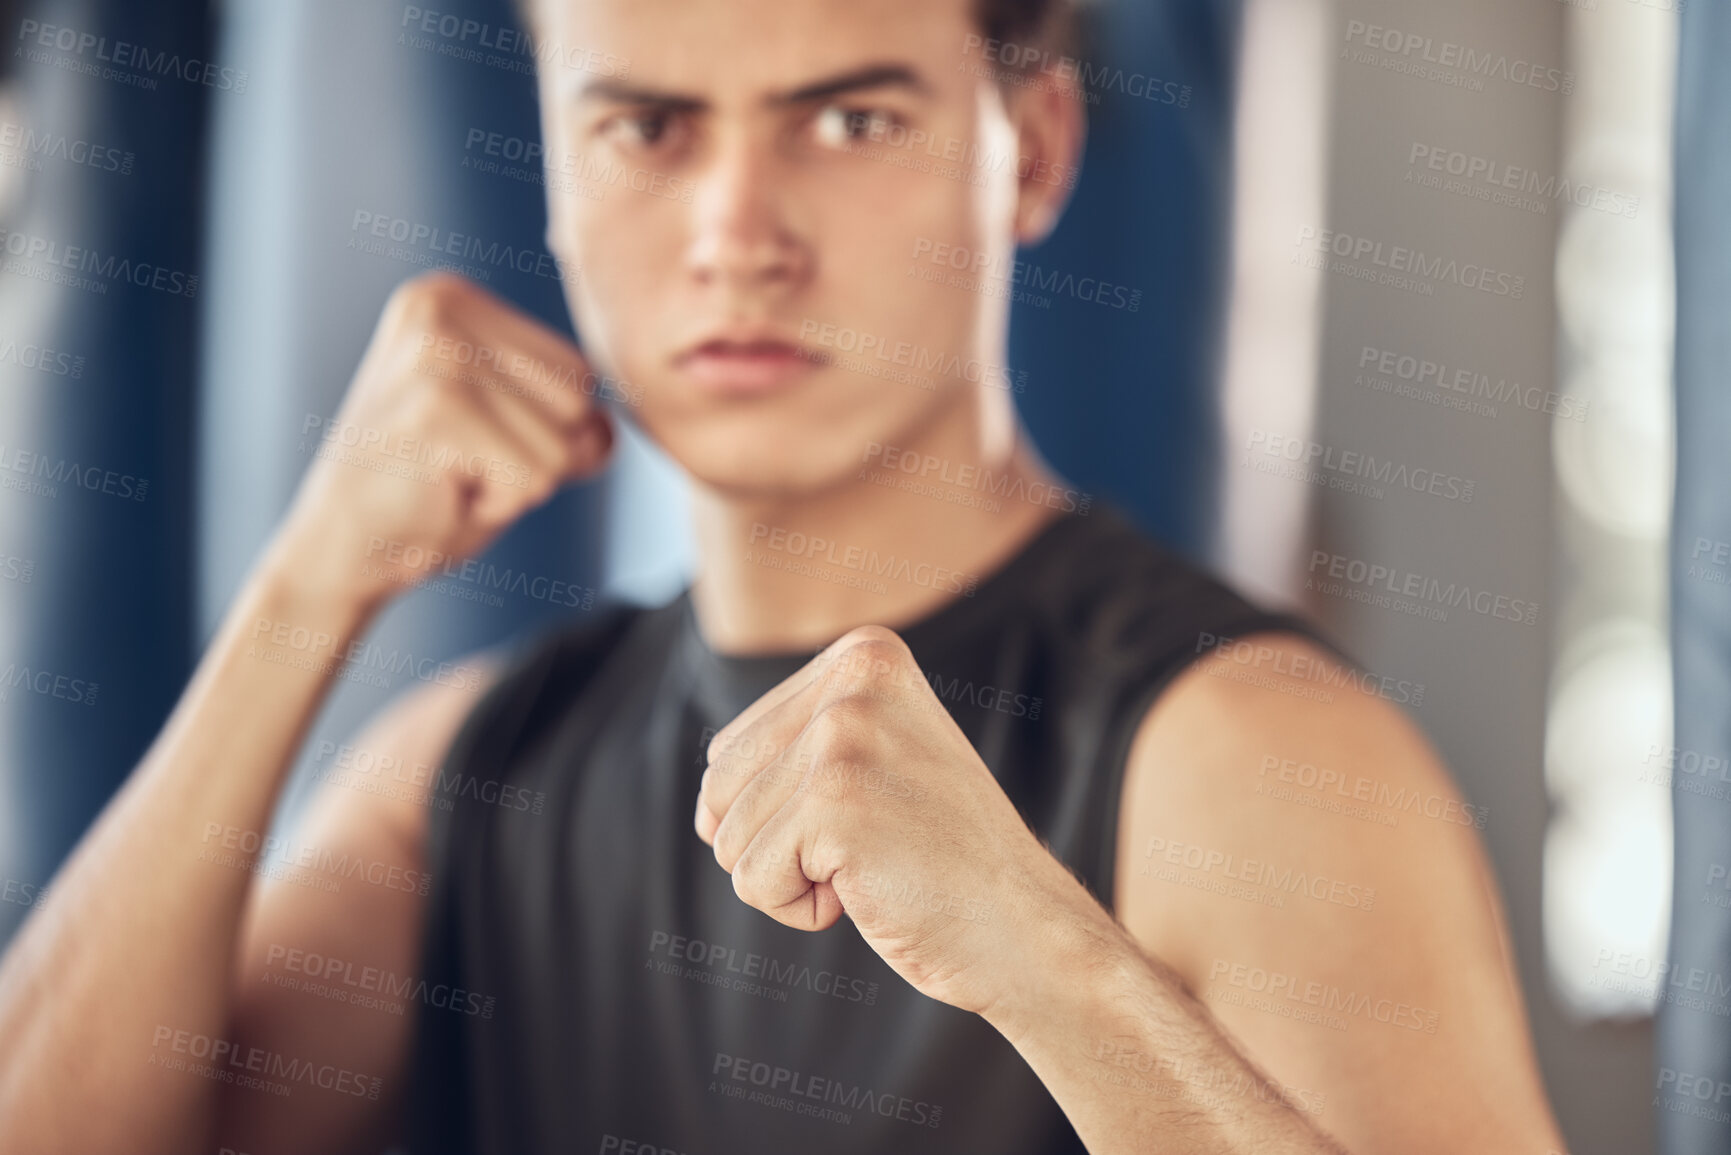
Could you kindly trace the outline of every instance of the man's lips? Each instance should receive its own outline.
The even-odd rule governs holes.
[[[702,388],[729,395],[760,395],[788,386],[815,368],[827,363],[828,357],[794,343],[774,338],[716,338],[698,344],[677,358],[676,365],[690,375]]]

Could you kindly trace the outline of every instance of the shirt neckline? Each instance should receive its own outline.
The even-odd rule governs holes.
[[[692,693],[703,711],[716,726],[724,725],[758,698],[796,672],[820,652],[823,647],[740,655],[721,654],[704,641],[688,587],[678,598],[681,660],[692,672]],[[941,654],[953,640],[995,613],[1023,584],[1017,580],[1057,551],[1086,520],[1079,514],[1067,511],[1047,522],[1002,564],[981,578],[971,595],[959,594],[896,630],[924,668],[932,655]],[[1089,516],[1098,517],[1105,511],[1096,509]]]

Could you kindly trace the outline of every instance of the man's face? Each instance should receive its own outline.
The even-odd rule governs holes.
[[[983,379],[999,389],[1007,384],[1001,362],[1018,213],[1018,137],[994,80],[978,76],[978,35],[968,0],[540,0],[542,112],[549,170],[549,240],[555,254],[581,270],[568,296],[587,351],[598,366],[642,394],[636,416],[648,433],[698,480],[726,492],[774,497],[815,491],[852,477],[869,442],[906,445]]]

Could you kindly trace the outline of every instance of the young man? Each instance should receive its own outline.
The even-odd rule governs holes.
[[[318,461],[159,740],[66,866],[0,970],[0,1149],[38,1152],[375,1151],[400,1138],[414,1151],[1262,1151],[1543,1152],[1561,1147],[1532,1058],[1492,877],[1446,771],[1398,709],[1355,686],[1339,657],[1176,561],[1053,477],[1020,433],[1002,372],[1012,251],[1053,227],[1081,146],[1074,86],[1008,70],[992,43],[1040,44],[1057,17],[1034,0],[542,0],[534,14],[544,44],[562,46],[539,80],[547,149],[649,176],[598,197],[550,189],[549,246],[566,264],[584,352],[449,273],[419,277],[394,294],[334,426],[353,447]],[[264,838],[282,777],[347,648],[389,598],[433,564],[478,552],[524,510],[605,462],[613,419],[585,383],[603,380],[694,482],[701,576],[672,606],[583,620],[512,658],[464,662],[392,706],[347,753],[356,778],[435,783],[421,794],[329,784],[288,846]],[[940,246],[979,280],[915,276]],[[1361,806],[1324,809],[1317,782],[1349,783]],[[960,162],[921,168],[908,141]],[[1426,803],[1363,820],[1390,797]]]

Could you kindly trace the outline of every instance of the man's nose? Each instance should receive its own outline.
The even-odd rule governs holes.
[[[769,145],[737,138],[720,146],[702,173],[696,175],[693,199],[695,227],[688,255],[690,269],[700,282],[752,288],[793,286],[811,273],[812,255],[808,244],[786,214],[786,182],[789,176]]]

